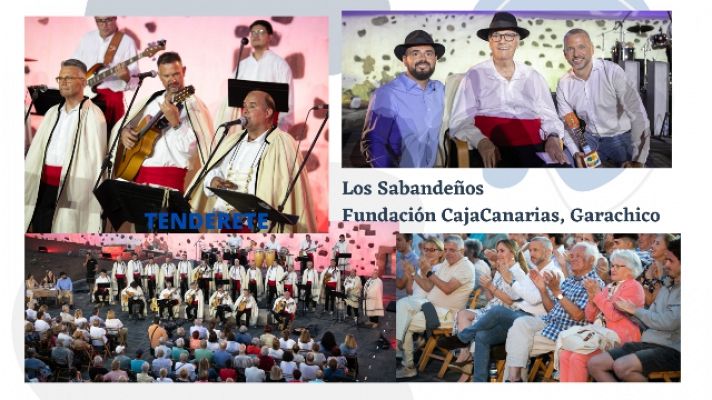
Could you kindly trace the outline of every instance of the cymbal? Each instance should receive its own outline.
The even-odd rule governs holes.
[[[34,62],[38,60],[34,59],[25,57],[24,60],[26,62]]]
[[[650,25],[644,25],[636,24],[638,25],[628,27],[626,31],[633,33],[643,33],[651,31],[655,28],[654,27]]]

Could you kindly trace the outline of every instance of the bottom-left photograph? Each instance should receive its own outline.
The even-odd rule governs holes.
[[[395,224],[374,225],[334,223],[329,234],[278,235],[256,234],[30,234],[25,236],[25,381],[37,382],[393,382],[395,353]]]

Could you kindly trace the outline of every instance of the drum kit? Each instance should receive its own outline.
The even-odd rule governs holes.
[[[618,21],[613,29],[601,34],[603,41],[601,48],[605,48],[605,34],[611,32],[618,31],[618,38],[610,49],[610,60],[615,63],[620,65],[626,72],[630,79],[638,82],[638,87],[642,96],[645,96],[648,89],[649,59],[648,61],[649,53],[654,50],[666,50],[666,54],[668,58],[667,62],[670,63],[672,40],[664,33],[662,25],[657,33],[649,35],[655,28],[651,25],[638,23],[624,28],[623,21]],[[640,37],[645,37],[641,47],[637,49],[634,41],[624,41],[624,32],[632,33]],[[642,54],[641,58],[636,58],[636,50],[638,50],[638,57]]]

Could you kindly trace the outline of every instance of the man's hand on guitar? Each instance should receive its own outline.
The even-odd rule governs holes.
[[[168,100],[169,96],[166,96],[163,102],[159,104],[160,109],[164,115],[164,116],[170,125],[173,129],[177,129],[180,125],[180,113],[176,105],[173,104]]]
[[[124,64],[120,64],[116,66],[116,72],[115,72],[117,77],[127,83],[130,79],[130,74],[128,69]]]
[[[236,185],[232,182],[218,177],[214,177],[211,182],[210,186],[213,187],[224,189],[237,189],[237,185]]]
[[[126,149],[130,149],[134,147],[138,139],[138,133],[130,128],[126,126],[121,132],[121,141],[123,145]]]

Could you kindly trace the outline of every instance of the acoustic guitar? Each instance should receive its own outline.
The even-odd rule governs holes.
[[[166,40],[160,40],[154,43],[149,43],[147,48],[135,56],[121,62],[114,67],[108,68],[102,63],[95,64],[86,72],[87,85],[84,91],[84,95],[90,98],[95,97],[97,86],[109,78],[116,75],[116,73],[120,66],[126,67],[144,57],[151,57],[160,51],[165,50]]]
[[[125,150],[123,156],[116,169],[116,177],[124,179],[129,181],[133,181],[144,161],[152,155],[157,140],[161,137],[163,129],[168,125],[168,121],[164,118],[163,114],[160,110],[155,116],[147,115],[132,129],[138,133],[138,139],[134,146],[130,149]],[[173,104],[179,105],[195,93],[195,88],[191,85],[182,89],[173,96]]]

